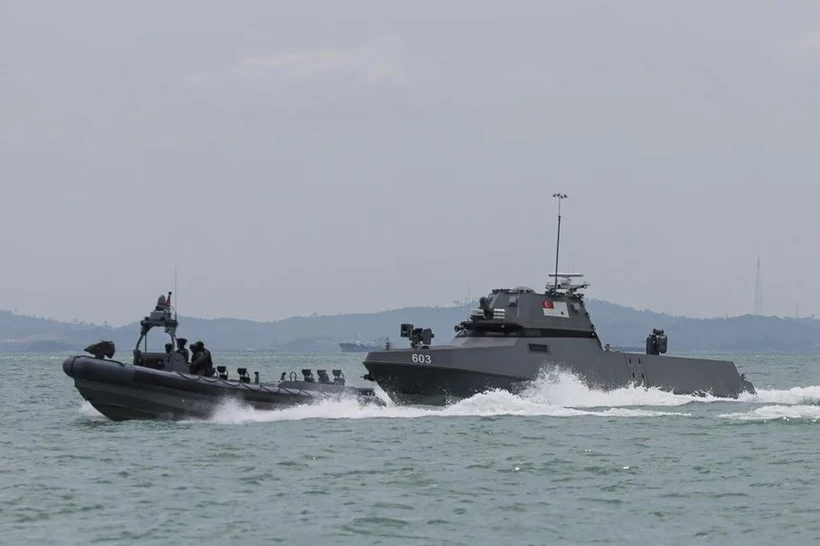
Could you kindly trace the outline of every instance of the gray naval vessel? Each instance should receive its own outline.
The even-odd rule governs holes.
[[[401,324],[400,335],[410,340],[410,349],[389,348],[368,353],[363,363],[368,372],[363,378],[376,382],[396,403],[441,405],[496,388],[518,393],[545,371],[564,369],[576,374],[591,388],[609,390],[634,385],[657,388],[677,394],[711,395],[717,397],[737,398],[741,392],[755,393],[754,387],[731,361],[665,356],[669,343],[664,330],[655,329],[646,338],[644,353],[614,351],[602,343],[585,305],[582,291],[590,285],[582,281],[583,275],[552,273],[552,280],[541,293],[527,287],[493,289],[488,296],[480,298],[478,307],[470,312],[468,319],[455,325],[456,335],[448,345],[432,346],[433,331],[410,324]],[[560,203],[559,199],[558,240],[560,244]],[[556,273],[558,269],[558,242],[556,248]]]
[[[103,415],[113,420],[208,418],[225,400],[232,399],[255,409],[270,410],[296,405],[305,405],[329,399],[354,398],[363,404],[385,405],[372,388],[347,387],[341,370],[332,370],[333,378],[320,368],[315,378],[311,369],[302,369],[302,379],[294,372],[283,372],[278,382],[260,382],[259,372],[255,372],[253,381],[246,368],[237,368],[237,378],[229,378],[228,367],[221,365],[205,374],[191,373],[186,353],[174,348],[179,346],[176,330],[179,324],[170,304],[172,295],[170,291],[167,298],[161,295],[154,310],[140,322],[141,330],[130,364],[114,360],[115,347],[112,341],[100,341],[84,349],[92,356],[78,355],[69,357],[63,361],[63,372],[72,378],[81,396]],[[170,339],[165,352],[148,352],[147,335],[155,328],[164,330]]]

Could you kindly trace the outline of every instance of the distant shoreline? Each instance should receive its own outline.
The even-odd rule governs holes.
[[[390,339],[395,348],[407,347],[406,341],[398,336],[399,324],[406,322],[434,329],[436,346],[447,344],[453,335],[453,325],[465,319],[468,305],[450,307],[411,307],[378,312],[289,318],[271,322],[262,322],[240,319],[208,319],[181,317],[178,334],[191,340],[203,340],[213,351],[234,353],[319,354],[356,354],[342,352],[339,345],[352,339]],[[789,318],[748,315],[725,318],[699,319],[669,315],[648,310],[640,310],[600,300],[588,299],[587,306],[602,342],[641,353],[646,336],[654,328],[663,328],[669,337],[669,352],[752,353],[820,353],[820,320],[805,318]],[[90,343],[102,339],[114,341],[119,354],[130,354],[139,332],[138,322],[116,327],[79,323],[68,323],[0,311],[0,353],[44,353],[79,352]]]

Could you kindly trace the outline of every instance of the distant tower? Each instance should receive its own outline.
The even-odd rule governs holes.
[[[758,255],[757,262],[756,281],[755,288],[754,311],[754,315],[760,315],[762,311],[762,298],[760,260]]]

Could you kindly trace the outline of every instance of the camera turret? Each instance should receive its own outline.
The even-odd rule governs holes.
[[[400,328],[400,336],[410,339],[410,344],[413,349],[417,349],[421,346],[429,346],[432,340],[435,336],[430,328],[415,328],[413,324],[403,323]]]

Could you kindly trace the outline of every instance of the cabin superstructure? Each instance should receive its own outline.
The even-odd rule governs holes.
[[[471,311],[468,319],[455,325],[457,346],[469,346],[473,338],[511,337],[532,338],[568,337],[588,340],[599,348],[603,349],[583,300],[583,295],[580,290],[589,286],[588,283],[573,283],[573,279],[583,278],[583,274],[563,274],[561,282],[556,285],[549,284],[544,293],[537,293],[533,289],[523,286],[511,289],[501,288],[492,290],[488,296],[480,298],[479,307]]]

